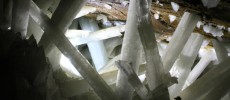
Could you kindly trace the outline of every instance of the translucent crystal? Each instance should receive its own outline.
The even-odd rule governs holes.
[[[176,16],[174,15],[169,15],[170,23],[174,22],[176,20]]]
[[[211,61],[211,59],[206,57],[203,57],[193,69],[189,74],[189,75],[184,85],[182,91],[184,89],[195,81],[203,71],[208,65]]]
[[[178,6],[180,5],[174,2],[171,2],[171,5],[174,11],[177,12],[178,11],[180,6]]]
[[[79,18],[90,13],[92,13],[96,11],[96,8],[95,7],[85,6],[80,10],[80,11],[75,18]]]
[[[211,97],[209,98],[204,99],[204,97],[208,94],[214,89],[222,88],[223,85],[225,87],[227,84],[228,88],[224,88],[223,90],[219,91],[213,91],[213,93],[217,93],[212,96],[214,96],[214,98],[221,95],[223,95],[218,93],[219,92],[226,91],[224,90],[229,89],[230,72],[229,74],[230,69],[229,64],[230,66],[230,59],[228,58],[216,66],[205,74],[200,78],[198,79],[192,84],[182,91],[179,95],[182,99],[183,100],[214,100]],[[219,97],[218,99],[220,99]]]
[[[169,44],[163,54],[162,58],[163,64],[165,68],[166,73],[167,72],[169,71],[176,60],[178,56],[182,50],[185,44],[195,27],[197,23],[200,18],[199,16],[191,13],[185,12],[182,18],[175,31]]]
[[[66,32],[66,36],[70,39],[71,42],[74,46],[88,43],[94,41],[104,40],[107,39],[115,37],[118,37],[122,35],[121,32],[124,32],[125,27],[124,25],[120,25],[120,26],[111,27],[109,28],[103,29],[93,32],[92,32],[85,30],[69,30]]]
[[[173,97],[177,96],[182,89],[188,75],[191,70],[190,70],[194,62],[200,48],[204,38],[203,36],[199,34],[193,33],[190,37],[185,46],[179,57],[175,63],[170,71],[171,75],[177,77],[178,79],[178,84],[175,84],[168,89],[170,89],[170,93],[171,97]]]
[[[104,41],[93,41],[88,43],[87,43],[90,53],[91,56],[94,64],[97,70],[101,69],[106,63],[107,63],[108,59],[105,48],[103,42]],[[82,18],[79,21],[79,22],[83,30],[95,31],[99,30],[99,28],[96,22],[88,19]]]

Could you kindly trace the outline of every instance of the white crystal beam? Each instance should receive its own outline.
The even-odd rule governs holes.
[[[88,49],[89,47],[90,54],[92,58],[94,64],[96,68],[96,70],[98,70],[102,68],[108,61],[108,58],[105,48],[103,41],[93,41],[88,43],[87,42]],[[95,21],[88,19],[84,18],[80,18],[82,19],[79,19],[79,22],[82,29],[84,30],[93,31],[91,32],[99,30],[99,27]]]
[[[135,72],[137,72],[140,64],[140,57],[141,53],[140,51],[141,45],[137,28],[137,17],[136,13],[138,6],[137,8],[136,1],[138,0],[131,0],[129,4],[127,19],[125,31],[124,37],[122,45],[121,56],[121,60],[128,61],[131,63],[132,63],[132,67]],[[132,95],[134,91],[134,90],[128,83],[127,79],[125,75],[119,71],[118,73],[116,85],[117,91],[116,91],[118,96],[120,100],[130,100],[132,99]]]
[[[178,56],[181,52],[185,44],[195,27],[197,23],[200,19],[200,17],[198,15],[186,12],[185,12],[173,35],[171,40],[169,44],[163,54],[162,59],[165,70],[167,72],[169,71],[176,60]]]
[[[133,85],[132,86],[135,90],[142,100],[147,100],[149,99],[149,95],[148,90],[142,83],[140,79],[138,77],[136,73],[132,68],[130,64],[128,62],[119,60],[120,61],[116,61],[115,63],[118,68],[125,74],[128,80],[129,84]]]
[[[198,79],[192,84],[182,91],[179,95],[182,99],[183,100],[204,100],[199,98],[201,98],[205,96],[209,91],[215,87],[220,87],[225,84],[222,84],[220,83],[226,80],[230,80],[229,74],[230,68],[230,60],[229,58],[219,64],[215,67],[206,73],[205,75]],[[216,92],[218,92],[217,90]]]
[[[193,83],[199,76],[208,65],[211,61],[211,59],[206,57],[202,57],[195,67],[193,69],[189,74],[185,83],[183,87],[183,89],[184,89]]]
[[[79,72],[82,76],[97,94],[101,99],[106,100],[116,100],[116,97],[113,91],[106,83],[101,77],[92,67],[92,66],[79,51],[79,50],[76,49],[65,36],[63,31],[59,31],[59,29],[55,27],[54,28],[55,24],[50,21],[52,20],[49,20],[48,16],[41,12],[39,8],[33,2],[32,8],[33,12],[31,13],[30,13],[32,18],[41,26],[39,27],[44,27],[44,30],[47,31],[51,39],[49,40],[51,41],[55,44],[62,53],[71,60],[71,62],[74,66]],[[75,1],[73,4],[75,8],[78,3],[83,3],[84,6],[83,0],[67,0],[69,1]],[[71,17],[72,16],[76,16],[76,13],[72,13]],[[71,16],[68,16],[69,20],[73,20],[74,19],[69,17]],[[59,10],[63,12],[64,11],[63,9],[59,9]],[[76,11],[71,7],[70,8],[74,11]],[[67,15],[64,17],[67,17],[68,13]],[[62,0],[65,1],[67,1],[66,0]],[[68,6],[70,5],[65,5]],[[58,9],[55,11],[56,12]]]
[[[75,45],[79,45],[87,43],[94,41],[104,40],[107,39],[115,37],[118,37],[122,35],[121,32],[124,32],[125,25],[121,25],[119,26],[112,27],[104,29],[103,29],[96,31],[92,32],[84,30],[69,30],[66,32],[66,36],[70,39],[71,43],[75,46]]]
[[[180,55],[178,59],[175,63],[171,70],[170,71],[171,75],[177,77],[178,79],[178,84],[175,84],[169,88],[170,90],[170,96],[173,97],[177,96],[182,89],[188,75],[191,70],[191,68],[194,62],[203,41],[204,38],[205,37],[199,34],[193,33],[190,37],[183,49],[183,50]]]

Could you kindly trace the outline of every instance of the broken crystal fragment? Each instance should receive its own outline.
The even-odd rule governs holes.
[[[104,7],[108,9],[111,9],[112,7],[110,5],[106,4],[104,4]]]
[[[204,32],[209,33],[211,33],[214,37],[218,37],[216,36],[220,37],[224,35],[222,30],[218,28],[214,27],[210,25],[204,25],[203,28]]]
[[[205,25],[204,24],[202,21],[198,21],[197,26],[195,27],[200,28],[201,25]]]
[[[175,3],[176,2],[171,2],[171,5],[174,11],[177,12],[178,11],[180,7],[179,4]]]
[[[225,26],[221,25],[217,25],[218,28],[221,29],[225,29]]]
[[[107,16],[102,14],[101,14],[97,15],[96,21],[97,20],[102,20],[103,24],[104,23],[108,22]]]
[[[155,19],[159,19],[159,14],[155,13],[154,16]]]
[[[170,23],[174,22],[176,20],[176,16],[174,15],[169,15]]]

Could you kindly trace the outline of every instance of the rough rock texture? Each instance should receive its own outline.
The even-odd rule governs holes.
[[[178,11],[176,13],[173,9],[170,2],[162,0],[161,1],[163,2],[158,3],[153,1],[152,6],[151,13],[153,26],[156,30],[155,31],[159,33],[163,33],[166,35],[171,35],[174,31],[178,24],[185,10],[186,11],[196,13],[202,17],[202,22],[205,24],[209,24],[215,28],[219,26],[223,26],[226,28],[220,28],[223,32],[223,37],[230,38],[230,33],[228,30],[229,26],[230,28],[229,18],[225,18],[223,14],[216,13],[222,11],[221,9],[225,9],[227,12],[229,9],[229,3],[224,1],[219,4],[217,8],[209,9],[206,8],[200,4],[196,5],[193,5],[187,2],[185,2],[181,0],[174,0],[174,2],[178,3],[180,7]],[[96,7],[97,11],[96,12],[92,14],[88,14],[87,17],[93,18],[97,18],[97,14],[103,14],[107,16],[109,20],[121,20],[125,21],[127,16],[127,11],[128,5],[124,6],[118,3],[104,2],[90,2],[85,5],[89,6]],[[208,37],[213,37],[211,33],[205,33],[202,26],[202,24],[200,28],[196,27],[194,31],[194,32],[198,32]],[[176,17],[175,21],[171,23],[169,19],[169,15],[175,15]],[[159,19],[155,19],[154,16],[155,13],[159,14]],[[110,6],[112,8],[110,8],[106,6]],[[217,14],[221,15],[217,17]],[[230,15],[226,14],[226,17]]]

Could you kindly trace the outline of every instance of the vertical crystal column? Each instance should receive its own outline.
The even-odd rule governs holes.
[[[153,26],[151,22],[149,7],[151,7],[151,3],[150,5],[147,0],[138,0],[137,3],[138,7],[139,5],[137,12],[138,12],[137,17],[138,15],[138,28],[140,39],[144,49],[146,62],[146,76],[148,85],[151,95],[153,99],[160,100],[169,100],[169,95],[168,88],[165,82],[164,83],[165,73],[164,68],[162,63],[158,48],[154,32]]]
[[[186,42],[193,31],[196,25],[196,24],[200,18],[198,15],[186,12],[185,12],[176,29],[169,44],[163,54],[162,59],[165,70],[167,72],[169,71],[174,63],[181,52]]]
[[[182,52],[181,53],[178,59],[175,63],[171,70],[170,71],[171,75],[177,77],[178,79],[178,84],[175,84],[169,88],[170,90],[170,94],[172,98],[178,95],[179,93],[182,89],[188,75],[194,62],[203,41],[204,37],[204,36],[199,34],[193,33],[190,37],[186,44],[185,45]]]
[[[100,41],[94,41],[87,43],[88,49],[89,47],[90,54],[92,58],[94,64],[96,68],[96,70],[98,70],[102,68],[108,61],[108,56],[107,56],[104,44],[102,40],[98,40]],[[79,22],[82,29],[85,30],[91,31],[93,32],[99,30],[99,28],[97,24],[94,20],[86,19],[87,18],[82,18],[78,20],[80,21]]]
[[[151,97],[148,97],[152,95],[149,95],[148,89],[144,86],[144,83],[143,85],[141,81],[138,77],[138,76],[135,71],[134,71],[129,63],[125,61],[119,61],[121,60],[115,62],[116,66],[120,69],[120,72],[121,70],[123,74],[124,73],[127,77],[129,84],[132,85],[132,86],[135,90],[142,100],[148,100],[149,98]]]
[[[121,60],[126,61],[127,61],[132,64],[133,71],[134,70],[137,74],[140,63],[140,61],[141,57],[138,57],[142,54],[140,52],[142,47],[141,46],[141,45],[137,28],[137,17],[136,13],[137,9],[136,0],[131,0],[130,3],[128,10],[127,20],[126,25],[124,37],[122,45],[121,56]],[[134,89],[129,85],[131,84],[127,84],[128,82],[127,78],[120,70],[118,73],[116,85],[117,90],[116,91],[118,96],[120,100],[131,100],[133,95]]]

